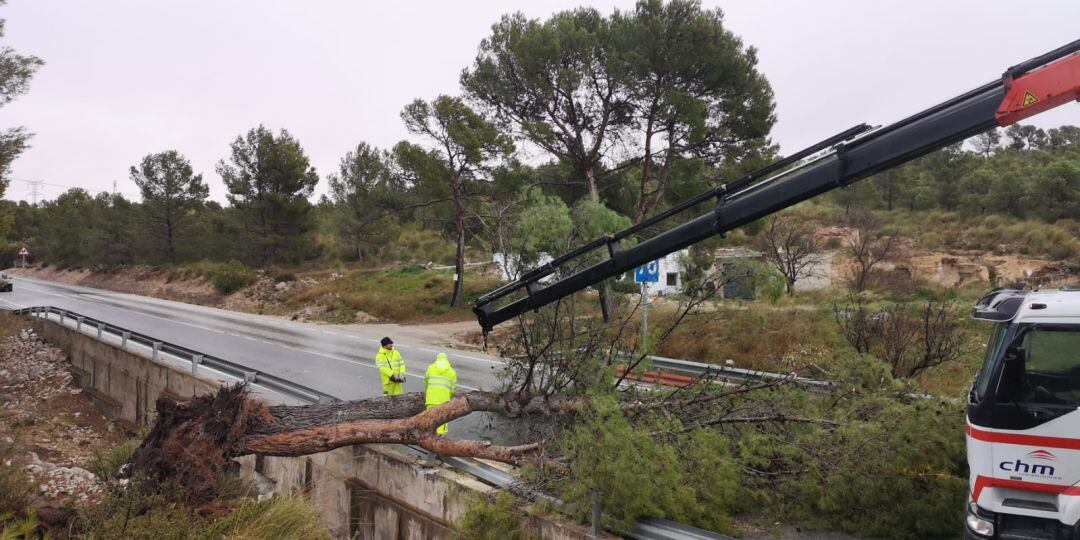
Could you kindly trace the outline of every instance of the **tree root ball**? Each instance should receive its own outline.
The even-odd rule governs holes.
[[[242,440],[251,425],[274,421],[267,407],[258,400],[248,398],[248,392],[243,385],[223,387],[216,393],[196,397],[185,404],[163,397],[158,399],[155,405],[158,417],[153,427],[133,456],[129,474],[132,478],[158,484],[175,482],[182,487],[190,504],[199,504],[215,498],[222,479],[229,467],[230,458],[242,445]]]

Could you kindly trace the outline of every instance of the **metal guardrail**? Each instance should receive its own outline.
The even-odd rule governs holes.
[[[806,387],[826,390],[830,390],[837,385],[834,381],[820,380],[810,378],[746,369],[723,365],[708,364],[656,356],[650,356],[651,364],[653,368],[696,376],[702,376],[706,375],[734,382],[771,381],[786,380]]]
[[[731,537],[707,531],[664,519],[650,517],[640,519],[625,537],[636,540],[735,540]]]
[[[837,381],[822,380],[798,376],[793,373],[789,374],[776,373],[735,367],[729,365],[713,364],[656,356],[648,356],[648,367],[647,372],[658,371],[696,377],[709,376],[722,381],[734,383],[741,383],[765,381],[788,381],[812,389],[830,391],[836,387]],[[625,351],[617,351],[613,354],[615,359],[624,359],[628,361],[636,361],[640,356],[634,353]],[[515,358],[524,358],[524,356],[516,356]],[[562,353],[548,353],[558,355]]]
[[[53,315],[57,316],[60,324],[66,326],[72,325],[80,332],[86,327],[97,331],[97,337],[100,341],[107,334],[120,340],[122,348],[127,348],[131,343],[144,346],[151,350],[153,359],[157,360],[165,354],[190,364],[192,373],[196,374],[200,367],[205,367],[253,385],[261,387],[306,403],[326,403],[340,400],[332,395],[214,356],[202,353],[189,348],[126,329],[106,322],[71,311],[48,306],[39,306],[16,310],[12,313],[38,318],[49,318]]]
[[[83,333],[84,327],[96,331],[96,338],[103,341],[106,334],[120,340],[121,347],[126,349],[129,344],[138,344],[150,349],[153,359],[157,360],[164,354],[190,363],[193,375],[202,366],[254,385],[262,387],[309,404],[342,401],[337,397],[221,358],[168,342],[71,311],[49,306],[36,306],[11,311],[16,314],[52,320],[54,315],[59,324]],[[656,518],[642,518],[627,537],[643,540],[725,540],[730,538],[678,523]],[[469,474],[490,485],[502,489],[512,488],[515,483],[513,476],[505,471],[471,458],[447,457],[441,459],[445,464]],[[721,367],[658,357],[654,357],[654,365],[664,364],[664,369],[700,370]],[[536,490],[527,490],[521,494],[535,500],[544,499],[557,503],[557,499]],[[429,458],[436,457],[425,449],[411,445],[403,445]],[[730,376],[733,368],[726,368],[725,373]],[[784,379],[784,375],[767,374]]]

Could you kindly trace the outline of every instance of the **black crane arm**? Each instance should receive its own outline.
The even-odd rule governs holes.
[[[862,124],[726,185],[708,191],[631,228],[594,241],[533,270],[514,281],[478,298],[473,309],[484,332],[500,323],[696,243],[767,216],[838,187],[845,186],[998,126],[1005,126],[1058,105],[1076,100],[1080,94],[1080,40],[1011,68],[999,79],[893,124],[874,130]],[[717,202],[714,210],[642,241],[632,247],[620,249],[620,241],[645,228],[715,198]],[[607,259],[542,285],[541,280],[551,279],[558,269],[606,245]],[[521,297],[506,302],[505,298],[516,293]],[[822,156],[812,157],[823,149],[831,149]]]

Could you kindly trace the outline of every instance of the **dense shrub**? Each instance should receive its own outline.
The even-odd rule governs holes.
[[[255,282],[257,278],[256,271],[235,260],[228,263],[204,263],[200,265],[204,273],[218,291],[224,294],[230,294]]]
[[[812,449],[818,455],[798,465],[808,467],[807,472],[781,484],[778,489],[784,494],[782,505],[789,517],[807,528],[838,530],[869,536],[902,539],[953,537],[960,526],[967,482],[962,412],[957,405],[942,401],[921,399],[907,404],[884,398],[875,398],[857,403],[856,409],[869,417],[862,421],[852,421],[833,432],[799,442]]]
[[[655,437],[649,428],[662,429],[660,425],[636,426],[612,403],[602,398],[594,398],[594,408],[583,421],[574,425],[560,441],[561,449],[570,463],[570,479],[559,487],[559,497],[568,504],[567,510],[581,521],[587,521],[595,501],[599,501],[603,511],[604,524],[617,531],[628,531],[637,518],[645,516],[665,517],[721,532],[731,532],[730,518],[740,507],[738,484],[740,468],[732,457],[728,441],[715,432],[699,430],[671,438]]]
[[[142,440],[135,438],[131,438],[120,443],[100,446],[94,449],[86,468],[104,482],[117,479],[120,467],[130,460]]]
[[[296,281],[296,276],[294,272],[288,271],[281,270],[273,272],[273,279],[275,283],[284,283]]]
[[[14,520],[16,516],[24,516],[34,493],[34,486],[30,481],[22,467],[8,466],[0,466],[0,515],[8,515],[8,518],[0,521]],[[14,458],[13,445],[0,443],[0,463],[5,463]]]
[[[408,228],[403,230],[395,241],[391,243],[382,250],[382,261],[403,261],[423,264],[429,262],[445,265],[453,264],[455,256],[455,245],[436,230]]]
[[[501,491],[492,496],[477,494],[472,496],[467,502],[467,511],[458,522],[459,531],[466,538],[473,540],[525,540],[535,537],[522,529],[522,500],[507,492]]]
[[[233,512],[211,524],[203,535],[204,538],[255,539],[310,539],[314,540],[329,539],[330,535],[320,524],[319,513],[312,503],[299,494],[279,495],[265,501],[244,500]]]

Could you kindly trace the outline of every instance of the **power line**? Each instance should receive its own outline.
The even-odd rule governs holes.
[[[30,191],[32,200],[32,204],[37,205],[38,199],[43,191],[43,186],[46,186],[65,189],[82,189],[93,195],[103,194],[122,195],[126,198],[133,199],[141,199],[141,195],[128,193],[118,193],[116,180],[113,181],[113,190],[96,190],[90,189],[80,186],[76,186],[47,182],[39,180],[32,180],[24,178],[12,177],[8,177],[9,179],[25,183]]]
[[[30,192],[31,200],[31,205],[37,206],[39,196],[41,192],[42,184],[40,181],[28,181],[27,185]]]

